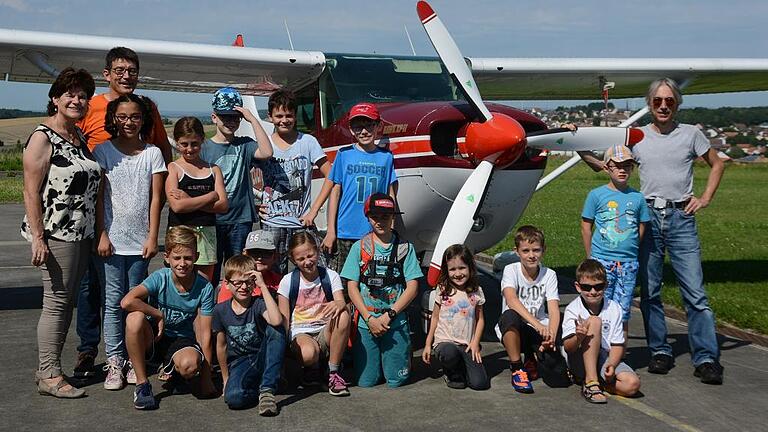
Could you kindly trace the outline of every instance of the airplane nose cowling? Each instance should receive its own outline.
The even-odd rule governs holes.
[[[487,160],[497,166],[502,165],[506,166],[513,162],[521,155],[525,148],[526,132],[518,121],[502,113],[494,113],[492,118],[482,123],[472,122],[467,127],[465,141],[459,148],[461,152],[468,155],[473,162],[478,163],[483,160]]]

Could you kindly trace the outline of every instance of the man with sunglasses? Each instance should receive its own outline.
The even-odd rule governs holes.
[[[105,118],[108,103],[123,95],[132,94],[137,87],[139,71],[139,58],[133,50],[123,47],[115,47],[107,52],[102,73],[108,84],[108,91],[90,98],[87,114],[77,124],[86,138],[89,150],[93,151],[97,146],[111,139],[110,133],[105,130]],[[102,297],[103,283],[98,276],[99,258],[93,255],[89,261],[88,273],[82,278],[79,294],[77,312],[77,333],[80,338],[80,343],[77,349],[78,356],[73,375],[80,378],[94,376],[96,372],[94,365],[100,339]],[[160,149],[166,164],[172,159],[169,141],[156,105],[152,102],[152,112],[153,126],[149,135],[143,138],[145,142],[153,144]],[[134,375],[130,375],[131,381]]]
[[[689,340],[695,376],[708,384],[723,384],[723,368],[719,362],[720,352],[717,340],[714,317],[704,288],[700,246],[694,213],[709,205],[718,188],[724,169],[724,164],[701,131],[692,125],[678,123],[675,118],[683,99],[677,83],[667,77],[651,82],[646,98],[653,122],[643,127],[644,139],[632,148],[633,157],[640,165],[639,172],[642,192],[651,211],[651,220],[641,245],[639,278],[641,286],[641,310],[643,315],[648,345],[652,356],[648,369],[650,373],[667,374],[674,365],[672,347],[667,341],[667,329],[661,297],[664,258],[667,251],[679,285],[688,318]],[[711,168],[703,193],[698,197],[693,194],[693,163],[700,156]],[[602,166],[593,155],[582,156],[593,169]]]

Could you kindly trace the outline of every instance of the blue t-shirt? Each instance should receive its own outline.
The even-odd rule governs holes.
[[[249,137],[237,137],[230,143],[218,143],[206,138],[199,157],[207,162],[218,165],[221,169],[228,199],[229,209],[227,213],[217,214],[216,219],[218,224],[230,224],[254,222],[256,215],[253,203],[254,201],[250,171],[253,156],[258,146],[256,142]]]
[[[591,243],[591,256],[605,260],[624,261],[637,261],[639,249],[639,223],[647,222],[651,219],[648,207],[642,194],[632,188],[628,188],[624,191],[617,191],[605,185],[591,191],[586,198],[582,214],[582,218],[594,220],[595,228]]]
[[[341,239],[359,239],[371,231],[371,227],[364,213],[364,204],[366,199],[374,193],[388,193],[389,186],[398,180],[394,169],[392,153],[388,150],[377,147],[372,152],[367,152],[354,145],[342,148],[337,152],[330,174],[330,180],[335,184],[340,184],[342,189],[337,218],[337,237]]]
[[[318,160],[322,159],[325,155],[317,140],[311,135],[299,133],[297,139],[288,149],[284,150],[273,144],[273,155],[270,159],[254,161],[253,166],[261,169],[263,180],[263,192],[262,201],[267,207],[268,216],[263,221],[266,225],[283,228],[300,228],[304,225],[298,219],[310,209],[311,201],[311,186],[313,167]]]
[[[360,290],[364,303],[368,306],[380,310],[392,307],[405,289],[405,284],[399,283],[385,287],[370,289],[365,283],[360,283]],[[352,246],[341,273],[341,277],[355,281],[360,281],[361,255],[361,241],[357,241]],[[403,275],[406,282],[423,277],[413,245],[409,243],[409,250],[402,264]],[[386,266],[381,264],[389,260],[393,244],[386,248],[378,244],[374,245],[375,250],[369,265],[377,265],[377,274],[382,275],[386,272]],[[400,310],[393,322],[389,323],[391,328],[399,327],[407,323],[407,315]],[[367,324],[361,318],[358,322],[358,327],[367,329]],[[398,277],[400,272],[395,268],[394,276]],[[373,316],[379,316],[380,312],[372,312]]]
[[[164,334],[170,337],[182,337],[195,339],[193,324],[199,307],[201,315],[212,316],[214,307],[213,286],[202,276],[196,273],[196,278],[191,290],[185,293],[180,293],[175,286],[171,269],[163,268],[154,272],[141,283],[149,292],[148,304],[160,310],[164,316]]]
[[[260,297],[255,297],[247,309],[241,314],[236,314],[232,309],[232,301],[225,301],[216,305],[214,309],[212,328],[214,332],[225,332],[227,343],[227,363],[230,364],[236,359],[243,356],[258,353],[264,336],[267,324],[263,317],[266,307],[264,300]]]

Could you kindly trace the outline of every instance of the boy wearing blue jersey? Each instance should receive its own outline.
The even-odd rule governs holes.
[[[359,103],[350,110],[349,117],[350,130],[357,143],[341,148],[337,153],[331,169],[329,179],[333,183],[327,215],[328,229],[322,246],[324,251],[331,253],[336,246],[336,251],[328,266],[338,272],[342,269],[352,244],[370,232],[371,228],[363,209],[366,199],[374,193],[385,193],[395,199],[397,191],[397,179],[393,163],[393,155],[389,150],[378,147],[375,141],[380,128],[381,117],[375,105],[368,103]]]
[[[609,184],[593,189],[587,196],[582,214],[581,232],[586,255],[600,262],[606,268],[607,284],[604,298],[616,301],[621,306],[623,314],[622,318],[625,337],[630,316],[630,309],[638,268],[639,245],[644,233],[646,223],[651,219],[643,194],[627,185],[636,162],[633,157],[630,149],[622,145],[616,145],[606,150],[604,158],[604,167],[610,178]],[[593,234],[592,229],[594,224],[595,229]]]

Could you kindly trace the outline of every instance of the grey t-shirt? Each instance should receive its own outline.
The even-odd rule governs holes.
[[[693,195],[693,163],[698,157],[707,153],[710,148],[710,143],[699,129],[692,125],[680,124],[669,134],[660,134],[649,124],[641,128],[645,135],[644,139],[632,148],[633,157],[639,164],[639,172],[641,184],[641,191],[646,199],[653,198],[661,198],[677,202],[686,200]]]

